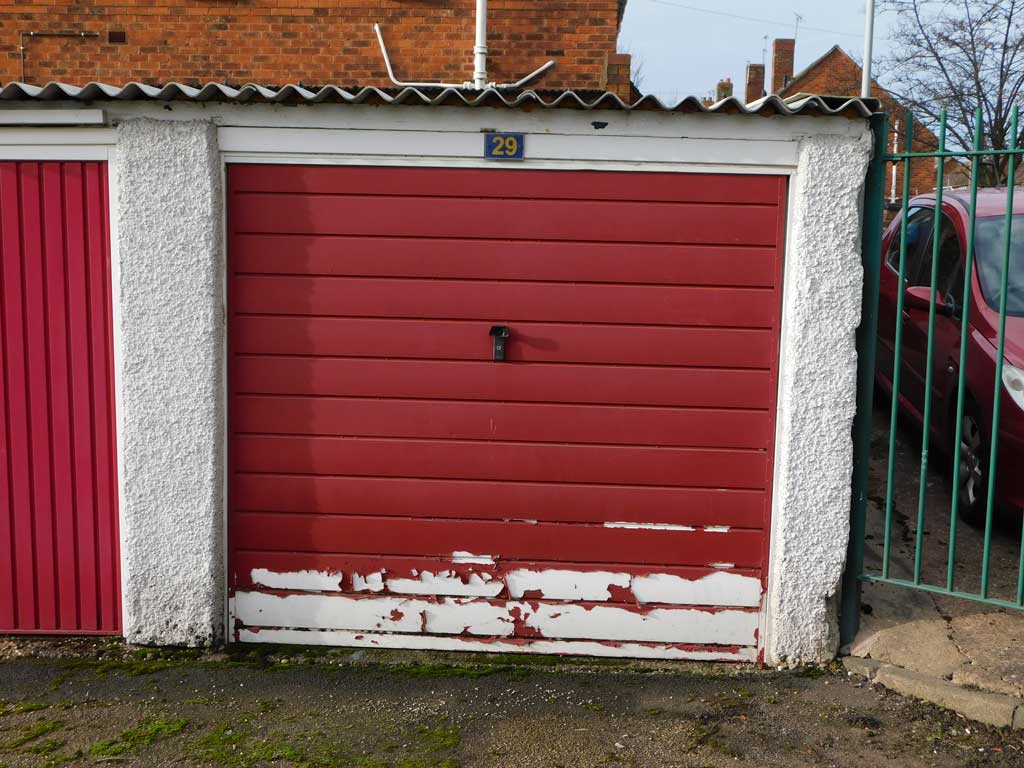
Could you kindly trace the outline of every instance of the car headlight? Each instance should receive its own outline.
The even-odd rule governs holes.
[[[1024,409],[1024,370],[1005,363],[1002,370],[1002,379],[1008,393],[1019,408]]]

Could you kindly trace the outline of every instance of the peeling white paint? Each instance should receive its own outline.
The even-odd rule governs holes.
[[[632,529],[666,530],[679,531],[696,531],[697,527],[686,525],[682,525],[663,523],[645,523],[623,522],[606,522],[602,525],[607,528]]]
[[[630,588],[639,603],[653,603],[695,605],[758,607],[761,602],[762,586],[759,578],[724,571],[714,573],[692,580],[669,574],[656,573],[633,577]]]
[[[537,630],[546,638],[589,639],[674,643],[753,645],[759,617],[757,613],[737,610],[724,610],[712,612],[685,608],[659,608],[643,613],[612,606],[587,607],[573,604],[542,604],[524,620],[526,625]]]
[[[376,592],[380,592],[384,590],[383,571],[369,573],[364,576],[354,572],[352,575],[353,591],[360,592],[365,591]]]
[[[690,608],[661,608],[640,612],[616,606],[586,607],[569,603],[531,605],[524,602],[491,602],[479,599],[442,598],[436,601],[395,597],[358,598],[337,595],[313,594],[280,596],[255,592],[238,592],[235,599],[236,617],[248,626],[320,629],[342,629],[390,632],[423,632],[439,634],[462,634],[510,637],[517,621],[545,638],[705,644],[754,645],[759,616],[756,612],[736,610],[709,611]]]
[[[388,578],[385,583],[389,592],[401,594],[465,596],[495,597],[502,591],[504,584],[500,581],[493,581],[491,574],[485,572],[480,574],[470,573],[465,581],[453,570],[434,573],[427,571],[418,572],[418,578]]]
[[[262,629],[258,631],[243,628],[238,635],[241,642],[429,650],[458,651],[490,653],[522,653],[687,660],[704,661],[756,662],[758,649],[751,647],[718,650],[713,648],[689,649],[667,644],[616,643],[610,644],[588,641],[531,640],[523,641],[500,640],[488,641],[461,638],[420,635],[401,635],[340,630]]]
[[[518,599],[531,592],[539,591],[543,599],[603,601],[611,599],[610,585],[629,588],[630,582],[630,574],[601,571],[584,572],[568,570],[550,569],[542,571],[521,569],[507,572],[505,578],[510,597]]]
[[[456,551],[452,553],[452,562],[459,564],[478,564],[495,565],[495,558],[490,555],[478,555],[463,551]]]
[[[274,589],[284,589],[302,591],[340,591],[342,587],[343,574],[310,570],[280,573],[261,568],[253,568],[251,572],[251,580],[255,584]]]

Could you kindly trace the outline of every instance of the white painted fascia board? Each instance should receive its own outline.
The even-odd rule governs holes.
[[[0,160],[30,160],[34,161],[51,160],[107,160],[116,143],[116,134],[114,129],[107,127],[0,127]]]
[[[539,133],[527,135],[526,160],[514,162],[482,161],[485,133],[423,130],[368,131],[359,129],[333,130],[290,128],[255,128],[221,127],[218,131],[219,146],[223,153],[252,154],[275,154],[344,157],[359,156],[372,163],[397,158],[410,165],[432,160],[439,165],[461,160],[486,162],[487,167],[509,167],[528,168],[550,162],[629,163],[632,171],[646,164],[706,164],[730,166],[756,166],[775,169],[795,167],[797,159],[797,143],[791,142],[727,139],[693,139],[612,135],[570,136]]]
[[[44,126],[61,125],[104,125],[106,120],[103,109],[47,108],[41,109],[0,109],[0,125]]]

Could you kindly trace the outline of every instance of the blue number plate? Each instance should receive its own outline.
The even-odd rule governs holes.
[[[502,160],[522,160],[525,156],[525,135],[520,133],[486,133],[484,137],[484,155],[485,159]]]

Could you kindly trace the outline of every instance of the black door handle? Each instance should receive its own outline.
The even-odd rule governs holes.
[[[508,326],[502,325],[495,325],[490,328],[489,334],[492,338],[493,344],[493,355],[492,359],[495,361],[505,361],[506,349],[507,341],[510,336],[510,330]]]

